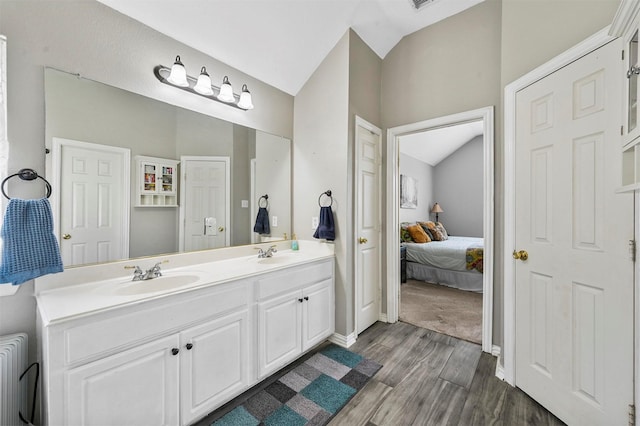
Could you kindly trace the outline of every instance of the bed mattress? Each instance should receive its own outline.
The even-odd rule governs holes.
[[[406,255],[407,261],[418,263],[438,268],[455,271],[470,272],[467,266],[467,249],[481,247],[483,247],[483,238],[469,237],[450,236],[448,240],[442,241],[434,241],[422,244],[416,243],[406,243],[402,244],[406,247]],[[474,272],[480,274],[480,272],[472,270]]]

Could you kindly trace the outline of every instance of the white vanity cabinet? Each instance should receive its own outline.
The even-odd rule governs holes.
[[[334,330],[334,295],[333,262],[325,262],[298,268],[288,273],[276,273],[258,281],[258,378],[264,378],[296,358],[302,353],[326,339]]]
[[[209,271],[212,282],[184,291],[131,300],[99,309],[74,310],[74,315],[46,316],[60,311],[60,307],[70,302],[71,286],[63,294],[38,295],[38,329],[43,369],[43,425],[188,425],[207,415],[327,338],[334,332],[334,259],[325,257],[320,259],[236,277],[217,284],[215,264]],[[96,286],[77,290],[87,292],[84,297],[105,297],[105,284],[98,282]],[[259,259],[240,259],[245,269]],[[153,285],[152,280],[139,285]]]
[[[213,410],[249,387],[253,383],[251,309],[253,305],[251,280],[243,280],[120,308],[46,326],[39,324],[41,338],[43,342],[43,357],[46,415],[48,425],[170,425],[187,424]]]

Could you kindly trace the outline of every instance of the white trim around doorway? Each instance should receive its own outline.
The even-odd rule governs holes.
[[[490,259],[484,264],[483,284],[482,350],[491,354],[493,343],[493,306],[494,198],[494,108],[491,106],[387,129],[387,168],[386,177],[387,209],[386,213],[388,226],[386,230],[387,258],[387,320],[392,323],[398,321],[399,309],[400,253],[399,192],[399,137],[430,129],[445,127],[466,122],[482,120],[484,124],[484,150],[483,157],[484,171],[483,186],[484,202],[483,223],[484,245],[484,259]]]

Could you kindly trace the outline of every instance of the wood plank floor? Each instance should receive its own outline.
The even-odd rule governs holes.
[[[496,359],[490,355],[481,352],[481,346],[401,322],[393,324],[377,323],[360,335],[356,343],[348,349],[383,364],[382,368],[372,379],[338,414],[329,424],[334,425],[392,426],[409,425],[503,425],[507,426],[532,425],[563,425],[563,423],[520,390],[512,387],[495,377]]]

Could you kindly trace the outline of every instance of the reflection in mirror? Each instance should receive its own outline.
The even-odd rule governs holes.
[[[47,177],[55,183],[52,197],[55,225],[65,266],[77,265],[209,248],[241,245],[281,239],[291,232],[291,147],[288,139],[259,131],[177,107],[130,92],[53,69],[45,69],[46,147],[52,152],[47,157]],[[269,195],[269,234],[253,233],[260,196]]]

